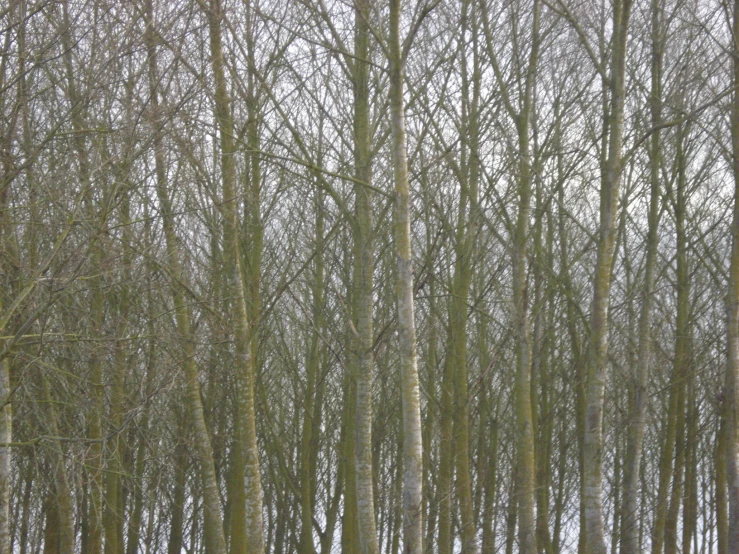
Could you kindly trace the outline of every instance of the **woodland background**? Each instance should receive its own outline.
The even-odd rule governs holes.
[[[57,554],[402,552],[727,554],[739,551],[739,220],[736,204],[739,187],[739,0],[433,0],[375,2],[370,0],[9,0],[0,12],[0,552]]]

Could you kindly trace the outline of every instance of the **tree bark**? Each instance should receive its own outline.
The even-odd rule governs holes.
[[[236,311],[234,325],[238,369],[237,376],[237,438],[241,443],[244,466],[246,547],[247,552],[257,554],[264,552],[264,535],[261,479],[256,434],[256,426],[254,410],[254,359],[252,352],[251,332],[246,301],[249,292],[244,280],[241,263],[242,258],[239,237],[239,224],[235,166],[236,150],[234,146],[233,124],[227,87],[221,33],[223,13],[220,0],[210,0],[207,16],[210,34],[211,62],[215,85],[215,114],[219,130],[221,157],[221,172],[223,201],[220,207],[224,223],[224,257],[232,278],[231,287]]]
[[[621,539],[620,546],[621,554],[639,554],[641,547],[639,543],[639,518],[638,491],[646,421],[647,391],[651,352],[651,315],[653,299],[658,241],[660,192],[660,175],[661,151],[660,132],[656,131],[649,140],[650,197],[646,249],[645,273],[639,327],[638,352],[636,373],[633,378],[633,385],[631,409],[628,426],[627,451],[625,461],[623,497],[621,519]],[[656,126],[661,122],[662,72],[662,58],[663,48],[661,34],[660,2],[652,0],[652,53],[650,105],[651,111],[651,125]]]
[[[216,476],[212,445],[209,432],[206,425],[202,403],[198,371],[195,361],[195,345],[190,315],[183,292],[179,285],[173,284],[172,289],[176,325],[183,353],[183,366],[187,387],[187,402],[194,431],[195,449],[200,465],[200,475],[202,483],[205,521],[204,528],[206,551],[210,554],[226,554],[226,546],[220,502],[220,495]],[[158,72],[156,62],[156,34],[151,0],[147,0],[146,7],[147,26],[146,34],[148,57],[148,75],[153,115],[154,139],[153,143],[154,149],[157,193],[165,238],[167,259],[166,264],[172,274],[180,280],[184,278],[180,260],[179,246],[174,226],[174,218],[168,193],[164,149],[163,143],[161,139],[163,126],[158,98]]]
[[[357,517],[360,545],[363,554],[379,554],[375,513],[375,505],[373,484],[372,435],[372,421],[373,417],[372,392],[374,358],[373,347],[373,275],[374,269],[372,200],[368,186],[355,186],[356,195],[354,231],[354,285],[353,298],[356,335],[355,340],[356,393],[356,487]],[[372,176],[371,153],[372,147],[369,114],[369,77],[370,57],[369,46],[370,32],[369,21],[371,4],[364,0],[357,0],[355,4],[355,25],[354,38],[355,58],[353,64],[354,110],[354,131],[355,175],[360,182],[371,184]]]
[[[395,245],[397,261],[397,315],[401,365],[403,430],[403,548],[405,554],[419,554],[423,553],[422,456],[422,433],[420,411],[420,396],[417,366],[417,350],[414,311],[413,273],[410,218],[410,203],[403,94],[404,62],[401,46],[400,29],[401,0],[390,0],[389,52],[390,56],[390,109],[392,140],[392,161],[395,186]]]
[[[519,553],[524,554],[536,554],[535,492],[536,488],[534,436],[534,422],[532,412],[531,377],[531,342],[527,300],[527,263],[532,186],[532,160],[529,136],[534,107],[534,83],[538,52],[539,2],[534,1],[533,43],[525,78],[523,102],[519,114],[511,113],[517,126],[519,159],[518,166],[518,211],[512,244],[513,295],[513,316],[516,333],[516,364],[515,397],[517,458],[518,534]]]
[[[727,485],[729,509],[728,524],[728,554],[739,554],[739,94],[735,89],[732,102],[731,129],[735,193],[732,226],[731,225],[732,243],[727,302],[728,322],[727,328],[728,340],[728,365],[726,378],[728,422],[727,443]],[[733,76],[732,80],[734,87],[739,86],[739,46],[737,42],[739,35],[739,0],[735,0],[733,8]]]
[[[674,431],[668,430],[667,435],[674,436],[674,465],[671,470],[672,488],[665,520],[664,537],[665,554],[677,554],[679,508],[682,501],[683,479],[685,464],[685,448],[686,438],[685,434],[687,383],[690,378],[690,329],[689,325],[690,299],[689,272],[687,256],[687,244],[685,227],[686,207],[686,162],[684,150],[685,130],[680,128],[676,151],[678,170],[676,197],[674,203],[677,245],[676,246],[676,270],[677,305],[675,355],[672,391],[676,395]]]
[[[584,549],[589,554],[606,554],[602,497],[603,491],[602,482],[603,430],[602,423],[604,392],[608,359],[608,311],[610,302],[611,274],[618,220],[617,216],[622,167],[622,152],[625,86],[625,67],[631,0],[617,0],[614,4],[614,29],[610,77],[610,106],[608,118],[608,152],[602,176],[600,222],[598,234],[597,257],[594,280],[586,392],[582,487],[584,515],[585,541]]]

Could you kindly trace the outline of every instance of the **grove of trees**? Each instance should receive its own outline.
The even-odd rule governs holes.
[[[739,554],[739,0],[156,0],[5,0],[0,9],[0,554],[264,554],[493,554]]]

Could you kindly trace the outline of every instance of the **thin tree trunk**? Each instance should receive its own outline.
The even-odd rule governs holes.
[[[144,484],[144,474],[147,450],[147,431],[149,427],[149,408],[148,401],[144,407],[138,431],[138,443],[135,455],[133,482],[133,505],[128,528],[126,548],[126,554],[135,554],[140,551],[141,529],[143,514],[144,499],[146,488]],[[148,347],[145,383],[145,393],[147,397],[152,394],[153,384],[153,368],[155,360],[153,302],[150,287],[147,291],[147,307],[149,314],[147,325],[147,329],[150,338]],[[145,216],[149,213],[147,209]],[[147,238],[149,233],[147,228]]]
[[[606,554],[602,496],[603,469],[602,465],[603,443],[603,429],[602,424],[604,392],[608,359],[608,310],[610,302],[611,274],[618,220],[617,216],[622,167],[622,149],[625,91],[625,67],[631,0],[617,0],[614,4],[614,31],[611,62],[610,89],[611,100],[608,121],[608,153],[602,177],[600,222],[594,283],[586,392],[586,409],[583,451],[583,492],[585,539],[585,551],[589,554]]]
[[[481,554],[495,554],[496,539],[493,530],[493,524],[497,484],[498,439],[498,429],[497,414],[495,414],[490,425],[491,428],[489,442],[487,446],[488,451],[489,465],[486,470],[485,475],[485,492],[483,512],[482,532],[482,545]]]
[[[534,421],[532,412],[531,351],[527,298],[527,257],[532,187],[532,160],[529,136],[534,107],[534,83],[538,54],[539,2],[534,1],[533,43],[525,80],[525,90],[522,107],[518,114],[510,110],[517,126],[519,159],[518,168],[518,210],[513,239],[512,255],[514,324],[516,331],[516,364],[515,397],[517,457],[518,535],[519,553],[524,554],[536,554],[536,526],[535,513],[536,470],[534,440]]]
[[[683,146],[686,131],[680,128],[676,154],[678,168],[677,187],[675,203],[675,214],[677,249],[676,259],[677,263],[676,281],[677,295],[676,337],[673,385],[677,398],[676,405],[674,439],[674,466],[672,470],[672,489],[665,521],[665,554],[677,554],[679,509],[682,501],[683,477],[685,462],[685,445],[686,441],[685,430],[687,385],[690,369],[690,333],[689,322],[690,300],[689,271],[687,257],[687,243],[685,230],[686,192],[686,161]],[[673,434],[669,429],[667,435]]]
[[[12,442],[13,413],[11,399],[10,365],[7,359],[3,359],[0,363],[0,410],[0,459],[0,553],[9,554],[11,547],[10,513],[11,487],[12,480],[11,451],[10,443]],[[0,208],[0,241],[5,245],[9,240],[7,202],[8,195],[6,187],[2,192],[2,196]],[[3,313],[4,305],[0,298],[0,313]],[[8,330],[4,328],[0,330],[4,335],[8,335]],[[6,278],[3,278],[3,285],[7,286]],[[5,345],[5,341],[0,341],[0,345]],[[8,275],[4,269],[3,276]]]
[[[340,463],[342,467],[341,471],[344,477],[343,491],[344,495],[342,521],[341,552],[349,554],[356,554],[360,552],[357,516],[356,481],[355,449],[356,441],[356,383],[353,375],[345,375],[344,389],[343,438],[341,445]]]
[[[260,198],[261,184],[259,100],[257,94],[257,81],[254,36],[255,18],[250,1],[245,3],[247,65],[246,69],[247,81],[246,107],[247,111],[246,138],[247,147],[246,160],[246,170],[244,174],[244,223],[241,241],[242,263],[240,268],[231,268],[231,272],[239,270],[243,282],[248,323],[259,322],[261,315],[261,303],[260,288],[262,268],[263,228],[261,217]],[[230,500],[228,528],[230,536],[230,554],[248,554],[248,526],[246,491],[244,484],[246,458],[242,441],[236,439],[232,454],[231,474],[228,482],[227,493]],[[257,327],[250,329],[250,353],[251,373],[255,374],[257,366],[258,342]],[[237,405],[234,414],[237,421],[242,421],[241,407]],[[230,267],[230,261],[225,264]]]
[[[33,483],[33,464],[34,458],[32,454],[28,459],[24,474],[24,485],[21,506],[22,513],[19,534],[19,538],[20,554],[27,554],[28,549],[30,514],[31,495]]]
[[[187,398],[189,413],[194,429],[195,448],[200,466],[205,518],[204,527],[206,550],[209,554],[226,554],[226,546],[221,513],[220,498],[213,457],[213,450],[204,415],[197,367],[195,361],[195,346],[190,316],[183,292],[176,284],[172,289],[176,324],[183,354],[183,366],[187,387]],[[164,152],[164,146],[161,139],[162,121],[158,99],[158,72],[156,62],[156,38],[151,0],[147,0],[146,9],[147,25],[146,34],[149,65],[148,69],[151,100],[154,116],[154,148],[157,192],[164,231],[168,268],[176,278],[183,279],[178,241],[174,230],[174,218],[167,189],[167,181]]]
[[[224,222],[224,257],[233,279],[231,284],[236,312],[234,324],[237,365],[237,395],[238,409],[237,438],[241,443],[245,471],[244,478],[245,493],[246,540],[247,552],[257,554],[264,552],[264,536],[261,480],[256,435],[256,426],[254,410],[254,361],[246,300],[248,293],[241,267],[241,249],[238,230],[239,224],[237,201],[233,125],[227,88],[221,34],[221,29],[223,14],[220,0],[210,0],[207,16],[210,34],[211,62],[215,85],[215,113],[219,129],[221,156],[221,171],[223,201],[220,207]]]
[[[699,412],[695,395],[695,382],[690,375],[687,385],[688,389],[687,398],[687,412],[685,450],[685,478],[683,504],[682,554],[691,554],[691,544],[696,534],[698,515],[698,487],[697,482],[699,470],[695,438],[699,436],[698,426]]]
[[[452,519],[452,504],[453,450],[452,430],[454,387],[454,367],[450,362],[448,353],[444,364],[441,384],[439,466],[436,493],[438,505],[438,540],[437,545],[439,554],[451,554],[452,550],[451,523]]]
[[[518,487],[517,483],[518,479],[517,472],[517,467],[512,467],[511,480],[506,518],[505,553],[506,554],[513,554],[513,550],[516,536],[516,530],[517,516],[519,512],[518,507],[518,497],[517,493]]]
[[[372,375],[374,363],[373,342],[373,283],[374,261],[372,223],[372,201],[368,187],[356,185],[356,217],[354,233],[354,283],[353,300],[356,325],[355,350],[356,354],[356,437],[356,486],[357,518],[361,552],[365,554],[379,554],[374,500],[372,450]],[[371,131],[369,117],[369,76],[370,2],[359,0],[355,4],[355,31],[354,35],[355,59],[353,65],[354,95],[355,175],[360,182],[371,184],[372,176],[371,153]]]
[[[315,330],[312,334],[306,361],[306,387],[303,410],[303,422],[300,447],[300,471],[301,529],[299,541],[300,554],[316,554],[313,536],[313,509],[315,501],[314,491],[316,478],[315,467],[312,463],[312,450],[314,442],[314,434],[318,434],[319,429],[314,423],[317,381],[320,364],[319,334],[322,327],[321,322],[322,317],[324,268],[323,254],[324,226],[324,209],[321,189],[315,189],[316,198],[315,205],[316,214],[315,229],[316,251],[312,289],[312,319]]]
[[[727,410],[728,429],[727,436],[727,486],[729,507],[728,524],[728,554],[739,554],[739,93],[734,92],[731,116],[731,128],[735,193],[732,226],[732,244],[727,303],[728,307],[728,345],[727,392],[726,398],[728,403]],[[735,0],[733,12],[733,85],[739,87],[739,46],[737,42],[739,35],[739,0]]]
[[[422,458],[422,435],[420,411],[420,397],[417,361],[416,333],[414,315],[413,271],[410,220],[411,216],[406,145],[403,91],[404,60],[401,48],[400,29],[401,0],[390,0],[390,25],[389,36],[390,66],[390,106],[394,179],[396,200],[395,211],[395,244],[397,260],[397,315],[401,365],[403,430],[403,532],[405,554],[423,554]]]
[[[435,531],[439,505],[438,486],[435,491],[432,485],[432,459],[432,453],[434,449],[434,436],[437,425],[437,407],[438,399],[437,376],[439,355],[438,350],[438,310],[436,298],[437,285],[435,276],[431,275],[429,279],[429,333],[427,357],[428,377],[427,387],[429,399],[428,399],[426,420],[424,424],[425,433],[424,444],[424,490],[426,511],[425,528],[425,548],[427,552],[434,543]],[[430,240],[426,248],[430,247]]]
[[[537,539],[537,549],[540,554],[552,554],[553,545],[549,527],[552,478],[551,457],[555,419],[552,412],[552,399],[553,382],[551,378],[551,362],[554,358],[551,331],[544,335],[545,329],[550,330],[555,328],[555,306],[551,299],[552,291],[551,286],[544,286],[543,267],[554,267],[554,228],[550,209],[546,207],[541,178],[536,178],[536,211],[537,215],[534,239],[534,246],[536,261],[534,276],[536,282],[535,305],[538,312],[534,333],[534,344],[538,346],[539,352],[535,362],[537,370],[533,372],[538,375],[538,402],[540,409],[534,420],[537,424],[538,445],[536,449],[537,515],[536,529]],[[546,247],[542,244],[543,238],[542,228],[545,214],[547,222]],[[536,175],[541,174],[541,168],[537,165]],[[532,406],[537,406],[534,398]]]
[[[187,462],[187,449],[184,441],[180,440],[175,447],[174,456],[175,465],[173,487],[173,500],[171,508],[172,517],[170,527],[170,531],[167,550],[168,554],[180,554],[183,544],[183,525],[184,507],[186,494]],[[178,436],[182,438],[185,433],[185,427],[181,422],[178,432]]]
[[[115,320],[116,337],[114,357],[112,385],[110,395],[110,419],[114,430],[119,430],[107,443],[109,454],[108,470],[105,475],[105,504],[104,521],[106,554],[124,554],[123,525],[125,517],[125,499],[123,493],[123,481],[121,477],[124,473],[124,439],[120,429],[123,423],[125,378],[127,368],[125,335],[128,327],[127,320],[130,308],[128,286],[132,281],[130,268],[132,264],[131,251],[130,191],[123,190],[119,192],[122,197],[120,202],[121,246],[122,275],[116,291],[111,291],[111,303]],[[121,177],[125,180],[127,172],[124,166]]]
[[[87,463],[90,473],[89,484],[87,522],[88,526],[87,547],[87,554],[101,554],[103,544],[103,447],[102,438],[103,382],[102,363],[99,353],[94,348],[90,360],[90,389],[92,398],[93,412],[90,418],[89,431],[90,445]],[[62,41],[65,52],[64,59],[67,81],[67,92],[70,102],[74,107],[72,113],[72,124],[75,134],[73,141],[78,161],[78,168],[81,184],[85,192],[85,206],[91,220],[101,226],[94,212],[90,174],[90,165],[86,142],[85,122],[82,110],[83,101],[77,89],[72,61],[72,40],[68,1],[63,2],[63,26]],[[104,311],[104,302],[101,278],[97,272],[90,280],[90,328],[99,333],[103,329]],[[101,246],[95,244],[92,248],[91,259],[92,267],[97,268],[102,265],[102,257]],[[92,228],[91,233],[95,234],[101,230]],[[91,240],[95,241],[97,237],[92,236]]]
[[[717,554],[728,554],[728,524],[727,501],[727,460],[728,456],[727,445],[728,424],[727,417],[728,412],[725,401],[719,407],[719,422],[717,430],[717,437],[714,455],[715,489],[716,518]]]
[[[621,518],[621,537],[620,548],[621,554],[638,554],[642,551],[639,540],[639,514],[638,491],[646,421],[647,391],[651,353],[651,312],[653,299],[658,241],[660,190],[660,169],[661,151],[660,132],[656,131],[652,136],[649,143],[650,193],[644,284],[639,326],[638,352],[636,373],[634,377],[632,403],[628,426],[627,451],[625,461],[623,496]],[[654,127],[661,121],[662,71],[662,48],[659,1],[652,0],[652,53],[650,106],[651,110],[651,122]]]
[[[74,553],[75,536],[74,519],[74,511],[72,505],[71,491],[66,468],[66,460],[61,441],[55,439],[52,444],[53,455],[50,460],[52,467],[53,482],[55,491],[53,508],[56,512],[56,539],[58,543],[59,553]],[[42,370],[41,381],[43,400],[47,405],[49,433],[54,437],[61,437],[58,425],[58,420],[54,400],[52,399],[48,381]]]
[[[478,155],[478,107],[480,86],[479,77],[480,73],[476,44],[476,33],[473,27],[473,66],[470,79],[466,51],[461,51],[462,95],[462,121],[464,137],[462,143],[470,146],[463,149],[462,174],[462,191],[460,199],[456,241],[456,261],[454,271],[449,327],[449,343],[446,361],[451,365],[454,382],[453,430],[454,454],[456,473],[456,491],[459,504],[462,553],[473,554],[478,551],[476,527],[473,512],[469,446],[469,402],[467,368],[467,331],[469,316],[468,302],[471,282],[477,225],[474,208],[477,204],[479,168]],[[474,16],[469,12],[473,4],[466,0],[462,7],[462,44],[466,43],[466,35]],[[468,218],[468,202],[471,206]]]

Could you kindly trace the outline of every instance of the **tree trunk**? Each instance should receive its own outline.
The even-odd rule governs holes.
[[[676,337],[673,382],[673,389],[677,397],[676,405],[674,439],[674,466],[672,470],[672,489],[665,521],[665,554],[677,554],[679,509],[682,502],[683,478],[685,463],[685,437],[687,383],[690,378],[690,329],[689,325],[690,299],[689,272],[687,256],[687,243],[685,230],[686,204],[685,194],[686,182],[686,159],[683,147],[685,130],[680,129],[676,152],[678,168],[677,187],[675,203],[675,216],[677,245],[676,250],[677,270],[676,278],[677,298]]]
[[[221,513],[220,496],[216,475],[211,442],[205,420],[201,396],[198,371],[195,361],[195,346],[189,310],[182,290],[176,283],[172,288],[176,325],[183,353],[182,360],[187,387],[187,401],[194,432],[195,449],[200,466],[205,518],[204,531],[207,554],[226,554],[226,546]],[[154,137],[154,148],[157,194],[159,201],[166,246],[167,265],[171,273],[178,279],[183,279],[178,241],[174,230],[174,218],[167,189],[167,181],[163,143],[161,139],[162,121],[158,99],[158,72],[156,62],[156,38],[151,0],[147,0],[146,11],[149,84],[154,117],[152,124],[155,130]]]
[[[610,302],[611,274],[618,220],[617,216],[622,166],[622,151],[625,86],[625,65],[631,0],[617,0],[614,4],[614,32],[611,63],[610,88],[611,99],[608,121],[608,153],[602,177],[600,223],[598,235],[597,256],[594,281],[586,393],[582,488],[584,510],[585,550],[588,554],[606,554],[602,498],[603,472],[602,468],[603,438],[602,420],[604,392],[608,359],[608,310]]]
[[[236,311],[234,325],[238,369],[237,376],[237,438],[241,443],[245,472],[244,479],[245,493],[246,540],[247,552],[257,554],[264,552],[262,493],[254,409],[254,362],[246,300],[249,291],[245,284],[241,266],[241,248],[238,231],[239,225],[237,202],[233,125],[227,88],[221,34],[221,29],[223,14],[220,0],[211,0],[207,14],[210,33],[211,61],[215,84],[215,113],[219,131],[221,154],[221,171],[223,201],[220,208],[224,222],[224,255],[229,275],[233,276],[231,287]]]
[[[324,266],[323,256],[324,222],[324,210],[321,190],[317,188],[315,206],[316,213],[315,230],[315,243],[316,255],[314,261],[314,272],[311,290],[312,298],[312,322],[314,329],[310,341],[305,365],[306,371],[306,386],[303,404],[303,422],[300,446],[300,473],[301,528],[299,542],[301,554],[316,554],[313,537],[313,516],[315,481],[317,477],[312,460],[312,451],[314,443],[314,434],[318,435],[319,427],[314,424],[316,392],[321,352],[319,346],[319,334],[322,328],[322,321]]]
[[[728,426],[726,401],[719,406],[719,422],[717,430],[717,437],[714,455],[716,517],[717,554],[728,554],[728,525],[727,502],[727,463],[728,455],[727,444]]]
[[[90,475],[89,482],[87,522],[88,526],[87,554],[101,554],[103,544],[103,444],[102,440],[103,380],[102,361],[94,346],[89,365],[90,389],[93,407],[88,431],[91,442],[87,463]],[[72,40],[68,1],[63,2],[63,26],[62,40],[65,52],[64,59],[67,81],[67,92],[70,103],[73,105],[72,126],[75,132],[73,144],[78,161],[79,178],[85,193],[85,207],[93,224],[91,241],[95,242],[102,227],[93,205],[89,158],[87,150],[85,130],[87,126],[82,111],[83,99],[78,92],[72,62]],[[97,273],[90,279],[90,329],[98,333],[102,331],[104,318],[104,301],[101,276]],[[92,245],[91,264],[95,269],[101,266],[103,256],[99,245]],[[95,223],[101,227],[95,229]]]
[[[55,495],[52,509],[56,511],[56,539],[58,543],[59,553],[70,553],[74,552],[75,537],[74,516],[71,493],[67,472],[65,454],[60,440],[53,440],[52,447],[53,455],[50,460],[52,471]],[[54,437],[60,437],[57,415],[54,400],[52,399],[48,381],[42,370],[41,381],[43,399],[47,406],[49,433]]]
[[[476,47],[472,54],[473,58],[472,79],[468,68],[467,53],[463,48],[460,58],[462,78],[462,144],[469,148],[462,147],[461,193],[456,238],[456,260],[454,272],[449,324],[449,342],[446,361],[452,368],[450,372],[454,378],[453,428],[454,456],[456,472],[456,488],[459,507],[462,554],[473,554],[477,552],[476,529],[473,511],[469,445],[469,403],[467,367],[467,332],[469,316],[468,302],[473,268],[472,262],[477,231],[477,220],[474,208],[477,204],[479,168],[478,153],[479,132],[478,127],[478,107],[480,88],[480,70]],[[470,26],[470,19],[475,19],[469,12],[473,4],[465,0],[462,7],[462,44],[466,43],[466,35]],[[471,206],[468,216],[468,202]],[[471,30],[474,38],[475,27]]]
[[[637,366],[633,384],[633,393],[628,428],[627,451],[625,461],[623,495],[621,519],[621,539],[620,546],[621,554],[638,554],[642,551],[639,539],[639,518],[638,491],[646,421],[647,395],[647,387],[649,375],[649,362],[651,355],[651,315],[653,299],[658,241],[660,190],[660,173],[661,153],[660,132],[656,131],[649,141],[650,198],[646,250],[645,273],[639,328]],[[662,46],[659,1],[652,0],[652,55],[651,78],[651,122],[654,127],[661,122],[662,70]]]
[[[354,224],[354,286],[353,297],[355,326],[357,335],[355,339],[356,399],[356,486],[357,518],[361,552],[365,554],[379,554],[375,516],[375,507],[373,483],[372,442],[372,390],[374,358],[373,347],[373,275],[374,269],[372,201],[368,187],[356,185],[356,216]],[[369,76],[370,2],[359,0],[355,5],[355,57],[353,65],[354,107],[354,128],[355,176],[361,182],[371,185],[372,175],[371,157],[372,143],[369,116]]]
[[[413,271],[410,220],[411,216],[406,145],[403,91],[404,60],[401,49],[400,28],[401,0],[390,0],[390,24],[389,37],[390,69],[390,108],[392,139],[392,161],[395,186],[395,244],[397,260],[397,316],[401,366],[403,430],[403,502],[404,554],[423,554],[422,458],[422,434],[420,412],[420,397],[417,361],[416,333],[414,315]]]
[[[731,116],[731,128],[735,193],[732,227],[732,244],[727,303],[728,303],[728,347],[727,390],[727,456],[727,485],[729,509],[728,522],[728,541],[727,545],[729,554],[739,554],[739,94],[734,92]],[[739,46],[737,42],[739,35],[739,0],[735,0],[733,12],[733,85],[739,87]]]
[[[511,113],[517,125],[519,158],[518,169],[518,211],[512,244],[513,306],[514,327],[516,331],[516,363],[515,398],[517,458],[518,534],[519,553],[524,554],[536,554],[535,494],[536,488],[534,436],[534,422],[532,412],[531,349],[527,299],[527,257],[532,187],[532,160],[529,136],[534,107],[534,88],[538,51],[539,2],[534,1],[533,44],[525,79],[523,103],[519,114]]]

